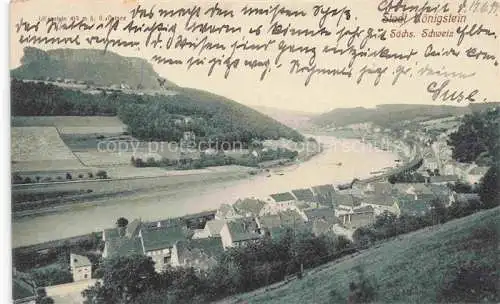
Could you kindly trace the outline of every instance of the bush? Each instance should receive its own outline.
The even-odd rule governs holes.
[[[37,286],[46,286],[57,285],[72,282],[72,276],[69,270],[53,267],[46,269],[36,269],[30,272]]]
[[[92,172],[88,172],[88,176],[89,178],[93,178],[93,173]]]
[[[107,179],[108,177],[107,172],[103,170],[99,170],[96,174],[97,177],[101,179]]]
[[[370,280],[365,276],[364,271],[360,267],[356,267],[355,270],[358,276],[357,281],[354,281],[349,284],[349,288],[350,292],[348,299],[348,303],[370,303],[375,301],[377,293],[376,290],[376,286],[374,281]]]
[[[16,184],[22,184],[24,182],[23,178],[18,174],[20,173],[14,173],[12,179],[13,183]]]
[[[24,183],[28,183],[26,184],[32,183],[32,179],[30,177],[26,177],[24,180]]]
[[[497,285],[499,281],[494,265],[488,266],[480,265],[470,262],[468,264],[460,266],[450,274],[447,276],[451,277],[441,288],[438,298],[438,302],[455,303],[498,303],[500,300],[500,295],[497,290]]]
[[[66,174],[66,180],[72,180],[72,176],[69,172],[67,173]]]
[[[56,179],[60,181],[60,180],[64,179],[60,176],[59,177],[58,175]]]

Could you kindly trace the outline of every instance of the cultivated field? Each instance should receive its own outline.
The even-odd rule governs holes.
[[[126,131],[126,125],[116,117],[104,116],[17,116],[12,118],[11,122],[13,127],[51,126],[56,127],[61,134],[121,134]]]
[[[71,168],[77,169],[82,167],[81,163],[76,158],[62,140],[55,127],[11,127],[11,160],[13,163],[13,171],[22,170],[22,171],[29,170],[33,171],[57,169],[61,170]]]

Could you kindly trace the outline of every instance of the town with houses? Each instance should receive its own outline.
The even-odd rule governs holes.
[[[389,172],[382,172],[366,180],[355,179],[346,185],[325,184],[303,189],[292,189],[287,192],[270,194],[269,196],[240,198],[232,204],[224,203],[217,209],[176,218],[151,222],[139,219],[118,219],[117,226],[102,231],[103,248],[102,259],[138,254],[151,257],[156,271],[160,273],[171,267],[192,267],[201,274],[216,265],[218,256],[226,250],[247,245],[265,238],[278,239],[288,230],[310,232],[317,236],[331,234],[352,240],[354,230],[374,223],[376,217],[388,212],[397,216],[406,215],[422,215],[433,209],[433,202],[437,201],[449,206],[456,202],[466,204],[480,199],[477,193],[456,193],[452,187],[458,182],[476,187],[489,168],[471,163],[460,163],[451,159],[451,148],[447,144],[447,137],[456,127],[456,120],[445,122],[446,131],[436,136],[432,135],[439,124],[434,122],[415,132],[406,131],[399,133],[367,124],[350,125],[340,130],[363,135],[359,138],[380,147],[390,147],[401,156],[402,162],[395,164],[394,170],[415,170],[425,178],[422,182],[400,182],[392,183],[388,180]],[[69,264],[74,282],[92,280],[92,264],[87,256],[71,253]],[[417,163],[416,167],[406,167],[410,163]]]
[[[408,300],[403,293],[412,291],[418,279],[422,289],[442,283],[453,291],[435,291],[447,295],[440,302],[476,300],[463,294],[453,299],[453,292],[464,289],[470,294],[480,289],[482,300],[498,299],[498,276],[493,276],[491,257],[483,245],[498,245],[498,231],[486,225],[498,214],[498,142],[498,131],[487,129],[498,124],[498,102],[448,108],[434,105],[380,105],[373,109],[359,108],[337,109],[321,114],[287,113],[298,125],[288,124],[259,110],[207,92],[177,86],[148,69],[146,60],[136,61],[135,79],[123,80],[122,74],[100,83],[77,74],[67,74],[71,61],[50,76],[34,68],[61,61],[57,52],[50,56],[32,47],[33,71],[20,69],[11,76],[12,98],[12,215],[18,245],[13,245],[12,285],[14,303],[46,304],[57,303],[199,303],[235,297],[220,304],[250,303],[238,298],[245,293],[265,294],[262,303],[272,303],[284,294],[297,292],[300,288],[289,288],[284,285],[302,278],[307,271],[320,274],[322,265],[346,258],[349,270],[329,269],[333,275],[296,284],[310,290],[298,302],[305,303],[358,303],[375,302],[375,288],[353,280],[357,254],[363,251],[376,255],[381,244],[410,239],[416,235],[438,230],[450,222],[469,217],[467,224],[452,224],[439,237],[433,236],[419,254],[426,261],[411,268],[432,269],[431,260],[457,270],[454,281],[445,283],[444,276],[455,277],[441,268],[432,275],[441,281],[428,284],[397,264],[387,264],[368,258],[364,266],[380,263],[384,273],[372,269],[373,276],[385,275],[386,289],[398,289],[392,300]],[[380,151],[386,159],[361,163],[366,176],[347,175],[347,180],[336,176],[336,169],[350,174],[353,164],[343,164],[334,152],[315,162],[332,149],[321,142],[321,136],[340,143],[351,141],[371,150],[367,153],[346,152],[347,158],[369,157]],[[449,230],[461,227],[473,236],[452,248],[449,260],[437,260],[442,252],[426,257],[424,250],[450,244],[440,241]],[[249,185],[267,190],[271,180],[281,182],[271,193],[227,199],[227,192]],[[288,187],[287,181],[301,178],[299,169],[312,163],[312,174],[326,166],[317,185],[310,186],[309,180]],[[393,258],[404,264],[417,257],[407,253],[391,256],[392,249],[420,246],[420,242],[405,241],[380,254],[385,262]],[[316,285],[331,279],[332,290],[324,291],[322,301],[316,301]],[[99,144],[126,145],[126,151],[99,151]],[[227,149],[211,139],[242,141],[236,149]],[[124,67],[118,55],[116,61],[101,61],[100,65]],[[159,149],[171,142],[178,150]],[[265,299],[267,292],[283,287],[279,292]],[[461,162],[457,150],[470,157]],[[156,85],[143,87],[145,78]],[[306,145],[306,149],[294,149],[298,144]],[[151,265],[150,274],[140,272]],[[92,220],[101,213],[99,224]],[[148,286],[159,282],[168,286]],[[436,299],[433,294],[424,299]]]
[[[391,183],[383,178],[370,182],[354,180],[347,189],[339,189],[339,185],[326,184],[304,189],[295,189],[288,192],[271,194],[267,197],[253,197],[240,199],[232,204],[222,204],[218,210],[191,216],[198,227],[194,228],[175,220],[159,221],[155,223],[144,223],[139,219],[135,219],[119,233],[117,227],[102,232],[105,243],[104,257],[116,254],[139,253],[154,257],[157,271],[169,266],[190,266],[201,269],[207,268],[214,262],[217,253],[230,247],[241,246],[265,237],[277,238],[287,229],[308,229],[316,235],[331,233],[352,238],[352,234],[357,228],[371,224],[377,216],[387,211],[398,216],[402,214],[415,215],[424,214],[432,208],[432,202],[438,200],[448,206],[457,201],[467,202],[480,199],[476,193],[467,194],[454,192],[451,186],[459,181],[476,187],[489,168],[471,163],[458,163],[451,158],[451,149],[447,144],[447,134],[456,131],[457,122],[455,120],[439,128],[446,128],[445,132],[436,137],[427,133],[433,131],[433,127],[428,127],[419,132],[404,131],[401,139],[393,139],[391,130],[364,124],[351,125],[343,128],[359,131],[361,129],[372,136],[361,140],[370,140],[375,139],[375,143],[392,143],[394,149],[400,152],[405,158],[418,157],[415,150],[404,143],[413,143],[422,147],[422,162],[417,171],[426,177],[425,183]]]

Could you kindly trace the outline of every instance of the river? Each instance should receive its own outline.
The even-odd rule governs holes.
[[[60,212],[17,218],[12,219],[12,241],[14,247],[29,245],[47,241],[79,235],[112,227],[117,218],[123,216],[129,219],[140,218],[147,221],[151,221],[214,209],[224,203],[232,203],[239,198],[254,196],[264,196],[274,193],[324,184],[337,184],[351,181],[354,177],[361,178],[369,177],[371,172],[394,166],[397,155],[391,152],[379,150],[369,145],[353,139],[338,139],[328,136],[315,136],[318,142],[324,145],[325,151],[309,160],[283,169],[283,175],[272,174],[269,178],[266,173],[243,179],[230,181],[203,183],[195,186],[182,188],[156,191],[123,197],[114,197],[97,204],[81,204]]]

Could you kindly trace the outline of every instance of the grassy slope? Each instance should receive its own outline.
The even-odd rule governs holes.
[[[436,302],[438,289],[442,284],[455,276],[457,266],[472,260],[487,265],[498,265],[498,240],[499,236],[500,208],[481,212],[471,216],[449,222],[439,227],[429,228],[412,233],[383,244],[376,248],[368,250],[355,257],[336,264],[332,263],[308,272],[303,280],[296,280],[280,288],[259,295],[246,294],[237,296],[251,303],[284,303],[288,304],[301,303],[333,303],[329,295],[332,290],[336,291],[342,299],[346,299],[348,294],[348,284],[357,277],[354,268],[360,265],[364,270],[366,276],[371,279],[375,279],[378,287],[378,295],[377,302],[429,303]],[[495,232],[489,234],[484,231]]]

